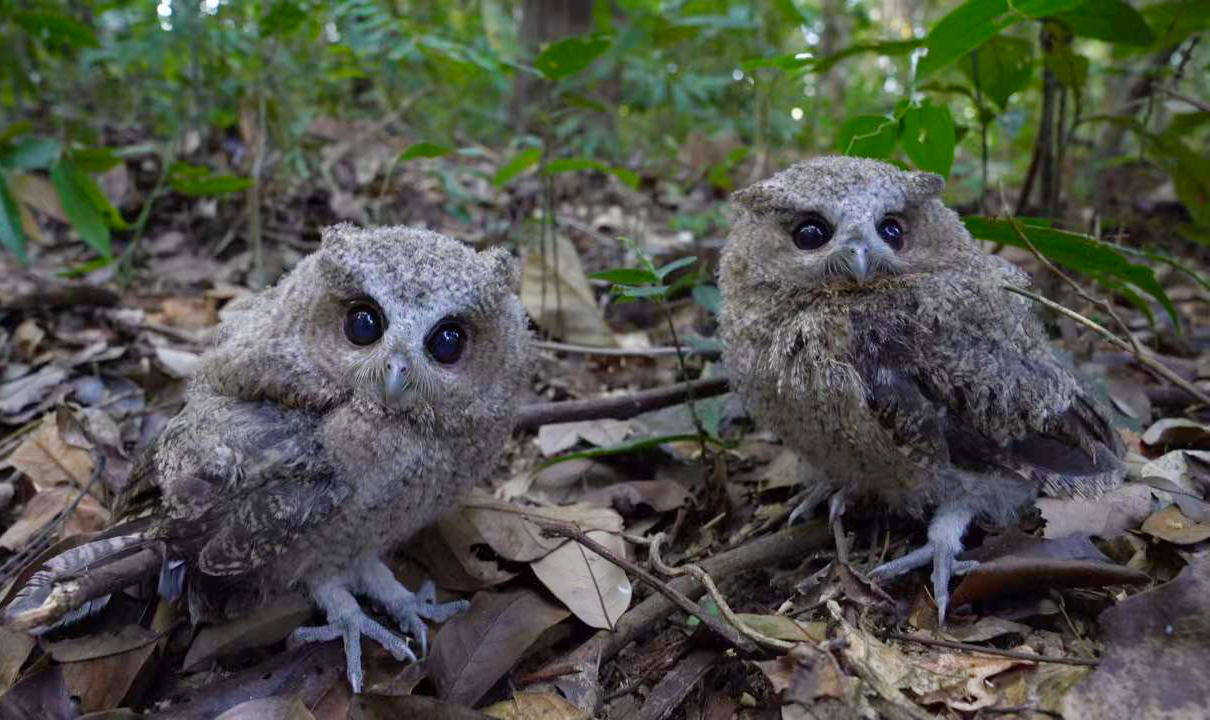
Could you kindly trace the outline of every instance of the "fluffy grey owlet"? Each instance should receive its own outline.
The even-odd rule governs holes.
[[[405,640],[363,612],[358,596],[374,602],[426,649],[425,619],[442,621],[467,605],[464,601],[436,604],[431,582],[415,594],[402,585],[379,557],[455,506],[489,469],[511,433],[520,391],[527,378],[528,333],[523,309],[514,291],[519,281],[516,265],[503,249],[476,252],[437,233],[407,227],[360,230],[344,224],[325,231],[321,248],[221,324],[189,387],[186,405],[135,466],[132,492],[119,501],[116,525],[95,541],[50,559],[7,609],[4,620],[18,626],[44,625],[56,619],[45,608],[77,576],[110,567],[139,551],[154,549],[163,559],[160,592],[174,596],[185,582],[194,616],[216,609],[228,613],[284,590],[300,589],[324,611],[328,624],[296,630],[296,641],[344,640],[348,678],[355,692],[361,687],[360,636],[372,637],[400,660],[416,658]]]
[[[873,570],[874,577],[890,577],[932,562],[934,594],[944,620],[950,577],[974,566],[955,561],[965,529],[974,517],[1006,524],[1042,490],[1052,494],[1094,494],[1120,482],[1124,474],[1122,441],[1097,402],[1055,357],[1028,300],[1004,288],[1028,286],[1027,274],[1003,259],[982,252],[955,214],[938,199],[944,179],[931,173],[905,172],[885,162],[846,157],[821,157],[794,166],[734,195],[740,210],[722,255],[720,333],[733,384],[756,421],[778,433],[818,476],[813,498],[875,495],[894,510],[930,519],[927,545]]]

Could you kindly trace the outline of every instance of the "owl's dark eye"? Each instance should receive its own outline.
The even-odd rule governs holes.
[[[466,334],[462,327],[455,322],[445,321],[440,324],[431,332],[426,340],[426,348],[429,354],[441,364],[453,364],[460,358],[464,350],[466,342]]]
[[[879,235],[893,250],[898,251],[903,247],[904,241],[904,235],[902,227],[899,221],[891,217],[885,217],[877,223],[876,228]]]
[[[793,243],[801,250],[812,250],[821,247],[832,238],[832,228],[823,218],[813,214],[794,228],[792,235]]]
[[[349,341],[358,346],[365,346],[375,342],[382,337],[384,330],[384,323],[380,311],[368,304],[357,304],[350,308],[346,316],[344,324],[344,332]]]

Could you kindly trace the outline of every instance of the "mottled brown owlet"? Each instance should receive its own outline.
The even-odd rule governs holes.
[[[163,558],[160,593],[177,594],[184,583],[194,615],[217,608],[231,609],[294,587],[303,591],[324,610],[328,625],[296,630],[298,641],[344,639],[349,681],[356,692],[361,688],[360,635],[372,637],[400,659],[415,658],[406,641],[364,613],[355,596],[370,599],[426,648],[424,618],[440,621],[466,606],[464,601],[436,604],[431,582],[414,594],[399,583],[380,555],[457,505],[490,468],[511,433],[521,388],[527,380],[529,338],[524,312],[515,292],[519,280],[516,265],[503,249],[477,252],[440,234],[412,228],[357,229],[344,224],[325,231],[321,248],[221,324],[189,387],[186,404],[136,465],[132,492],[119,503],[116,525],[100,539],[52,559],[7,609],[6,620],[22,626],[52,620],[37,611],[60,586],[84,572],[95,571],[142,548],[155,547]]]
[[[817,499],[826,494],[878,496],[890,509],[921,517],[931,514],[927,545],[873,570],[874,577],[890,577],[931,562],[940,616],[944,619],[950,577],[974,566],[954,561],[971,518],[1006,524],[1042,490],[1054,494],[1094,494],[1121,482],[1123,444],[1102,407],[1055,356],[1028,300],[1004,288],[1028,286],[1027,274],[1003,259],[981,251],[958,218],[938,197],[944,180],[936,174],[904,171],[884,162],[848,157],[821,157],[794,166],[734,195],[740,210],[726,243],[720,270],[722,344],[733,384],[755,420],[775,431],[812,468]]]

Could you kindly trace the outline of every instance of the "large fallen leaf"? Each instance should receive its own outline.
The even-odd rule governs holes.
[[[59,663],[80,662],[120,654],[141,648],[159,639],[161,634],[138,625],[125,625],[116,632],[103,632],[46,643],[44,650]]]
[[[1201,423],[1182,418],[1164,418],[1153,423],[1144,433],[1141,438],[1143,444],[1152,448],[1186,447],[1202,450],[1210,450],[1210,428]]]
[[[556,693],[546,692],[517,692],[511,698],[493,704],[482,709],[485,715],[503,720],[583,720],[584,712]]]
[[[416,695],[398,696],[357,695],[352,701],[347,715],[348,720],[490,720],[488,716],[456,703],[445,702],[429,697]]]
[[[299,594],[289,594],[257,609],[244,616],[222,624],[205,626],[195,637],[183,662],[182,669],[188,670],[215,658],[230,655],[247,648],[272,644],[287,637],[291,631],[307,620],[314,613],[311,604]]]
[[[24,632],[11,630],[5,627],[0,627],[0,693],[7,691],[18,676],[20,670],[36,643],[36,639]]]
[[[1154,537],[1179,545],[1192,545],[1210,538],[1210,525],[1195,523],[1184,515],[1177,506],[1172,505],[1148,518],[1142,525],[1142,531]]]
[[[79,697],[81,709],[86,713],[117,708],[156,650],[154,641],[120,653],[62,665],[64,679],[73,696]]]
[[[46,406],[56,401],[56,397],[66,394],[67,390],[61,385],[68,375],[65,369],[54,366],[46,366],[36,373],[19,378],[0,385],[0,419],[7,424],[14,425],[23,423],[30,414],[38,412]]]
[[[36,430],[27,437],[10,455],[9,462],[29,478],[37,488],[42,489],[64,484],[73,484],[80,488],[87,486],[92,471],[93,463],[90,453],[87,449],[78,446],[79,441],[74,445],[68,443],[61,432],[55,415],[47,414]]]
[[[1110,492],[1095,498],[1038,498],[1035,502],[1046,522],[1044,533],[1045,538],[1061,538],[1074,534],[1111,538],[1138,526],[1154,510],[1151,487],[1137,483],[1125,483]]]
[[[195,371],[200,361],[200,355],[191,352],[158,345],[155,349],[156,358],[160,367],[171,377],[183,379],[191,377]]]
[[[602,629],[613,629],[618,619],[629,606],[633,594],[631,584],[624,571],[609,561],[575,542],[569,542],[530,565],[538,579],[583,622],[591,627]],[[595,530],[586,533],[588,537],[619,556],[626,557],[625,541],[618,534]]]
[[[552,423],[541,426],[535,441],[544,456],[551,456],[572,448],[582,440],[597,447],[607,447],[622,443],[630,433],[630,424],[627,420],[604,419],[588,420],[564,423]]]
[[[1171,582],[1127,599],[1103,612],[1098,619],[1106,652],[1095,672],[1065,696],[1063,715],[1068,720],[1132,720],[1136,718],[1163,718],[1167,720],[1200,720],[1206,717],[1210,679],[1210,625],[1207,621],[1210,616],[1210,557],[1203,556],[1196,559]]]
[[[222,713],[215,720],[315,720],[315,716],[310,712],[298,696],[274,696],[276,697],[260,698],[242,703]]]
[[[657,480],[618,482],[588,493],[583,498],[586,503],[615,509],[624,516],[633,516],[635,508],[641,505],[649,507],[656,512],[667,512],[685,505],[692,497],[692,493],[678,483],[670,479]]]
[[[50,665],[34,672],[29,673],[0,698],[0,718],[7,720],[74,720],[80,716],[64,681],[61,666]]]
[[[542,249],[535,247],[528,248],[525,254],[522,279],[521,300],[529,315],[537,325],[551,334],[571,343],[613,347],[617,344],[613,334],[605,323],[601,310],[585,274],[576,248],[564,236],[556,236],[553,246]]]
[[[412,542],[409,548],[409,555],[422,560],[437,584],[448,589],[466,592],[476,591],[504,583],[516,576],[519,570],[506,566],[502,558],[492,552],[490,547],[466,516],[466,511],[462,510],[442,518],[436,525],[423,529]]]
[[[431,678],[441,698],[451,703],[472,706],[507,672],[544,631],[568,617],[567,611],[546,602],[537,593],[527,590],[506,593],[479,592],[473,599],[470,608],[445,624],[434,640],[427,662]]]
[[[498,500],[483,492],[475,492],[464,506],[461,516],[473,525],[481,538],[500,556],[517,562],[527,562],[542,558],[568,541],[564,538],[543,536],[542,522],[575,525],[584,530],[602,530],[613,533],[621,532],[623,525],[622,517],[612,509],[582,504],[550,507],[530,507]]]
[[[109,513],[90,495],[85,494],[80,497],[82,491],[68,486],[57,486],[38,492],[26,505],[21,516],[0,537],[0,547],[12,551],[23,548],[30,538],[75,501],[79,497],[80,501],[63,524],[59,537],[64,538],[77,533],[96,531],[105,527],[109,519]]]

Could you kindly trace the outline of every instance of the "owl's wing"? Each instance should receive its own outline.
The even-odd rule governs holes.
[[[287,410],[271,403],[232,401],[217,404],[193,403],[167,428],[157,445],[155,462],[145,471],[154,475],[147,480],[162,492],[155,533],[186,558],[196,557],[196,568],[207,575],[230,576],[255,570],[285,552],[301,534],[323,522],[351,494],[351,483],[341,475],[317,437],[314,424],[301,420],[298,411]]]
[[[1116,484],[1122,475],[1122,442],[1097,401],[1041,343],[1022,343],[1019,336],[986,332],[955,322],[946,327],[901,325],[902,333],[867,332],[858,343],[856,366],[867,388],[867,403],[903,450],[921,460],[975,470],[996,469],[1031,478],[1052,494],[1094,493]]]

